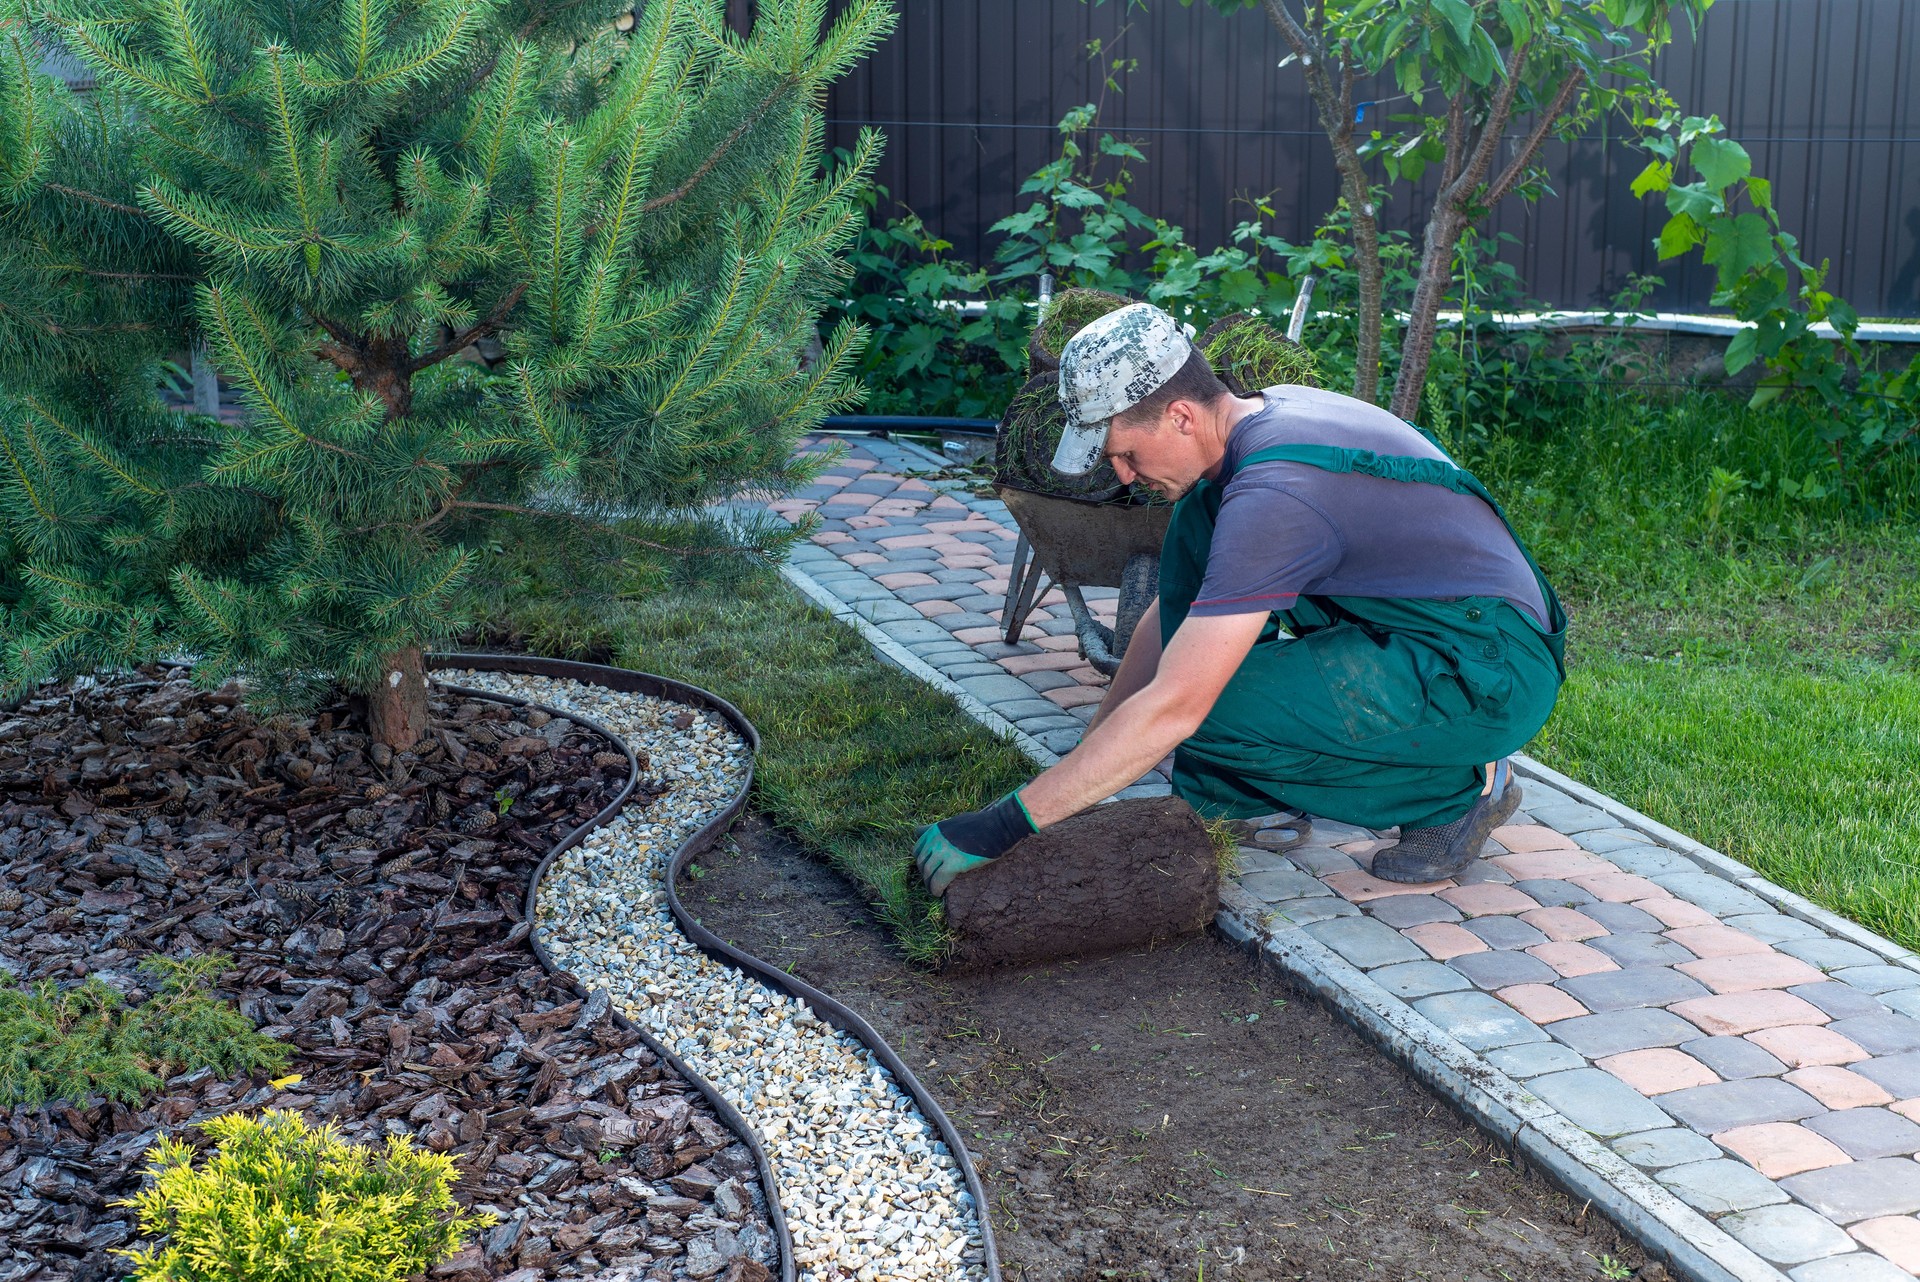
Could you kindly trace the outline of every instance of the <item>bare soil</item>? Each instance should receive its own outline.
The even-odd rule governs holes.
[[[706,925],[744,949],[823,988],[865,1015],[943,1103],[972,1150],[987,1188],[1006,1277],[1017,1282],[1082,1282],[1089,1279],[1445,1279],[1449,1282],[1529,1282],[1668,1277],[1610,1224],[1548,1185],[1317,1003],[1286,986],[1241,950],[1211,935],[1087,961],[966,975],[933,975],[910,966],[893,951],[852,885],[752,816],[681,881],[681,894]]]
[[[160,669],[53,689],[0,721],[0,984],[99,976],[137,1004],[151,982],[136,964],[147,954],[225,952],[234,964],[218,990],[268,1034],[294,1047],[287,1079],[176,1071],[158,1093],[129,1105],[94,1097],[30,1108],[0,1100],[0,1282],[104,1282],[127,1272],[112,1252],[139,1239],[122,1201],[142,1185],[143,1153],[162,1132],[200,1144],[199,1122],[232,1110],[294,1109],[360,1143],[398,1134],[457,1159],[457,1201],[498,1212],[501,1222],[432,1273],[437,1282],[540,1282],[548,1278],[765,1280],[774,1249],[752,1158],[692,1087],[612,1020],[604,993],[583,1002],[537,964],[521,909],[533,866],[558,840],[605,806],[629,777],[628,757],[575,723],[488,700],[435,694],[427,737],[413,751],[395,754],[369,742],[345,701],[310,718],[254,719],[231,689],[196,692],[181,669]],[[643,764],[639,807],[670,787]]]

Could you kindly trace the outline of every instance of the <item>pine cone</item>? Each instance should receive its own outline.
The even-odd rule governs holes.
[[[23,896],[16,888],[9,886],[0,886],[0,912],[13,912],[19,910],[23,905]]]
[[[346,827],[352,832],[361,833],[375,826],[378,821],[378,816],[373,810],[362,807],[356,807],[346,811],[343,818]]]
[[[595,768],[600,769],[625,766],[628,762],[625,754],[606,751],[594,753],[592,763]]]
[[[474,803],[460,812],[452,823],[456,830],[469,835],[480,835],[491,831],[498,823],[499,817],[490,806],[484,803]]]
[[[388,795],[389,789],[383,784],[375,783],[368,786],[364,791],[364,798],[369,801],[379,801]]]

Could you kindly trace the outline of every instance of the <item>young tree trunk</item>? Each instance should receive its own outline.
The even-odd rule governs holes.
[[[374,739],[396,751],[404,751],[413,747],[425,733],[428,719],[425,673],[422,652],[418,646],[407,646],[389,655],[383,663],[382,677],[376,688],[367,692],[369,729]]]
[[[1352,396],[1371,402],[1376,400],[1380,373],[1384,308],[1384,269],[1380,254],[1377,216],[1366,211],[1371,209],[1370,192],[1363,192],[1360,202],[1353,207],[1352,224],[1358,292],[1356,363]]]
[[[1418,419],[1422,394],[1437,333],[1437,315],[1451,281],[1454,253],[1468,223],[1465,214],[1454,208],[1436,207],[1427,223],[1420,273],[1402,343],[1400,364],[1390,408],[1395,415],[1410,422]]]

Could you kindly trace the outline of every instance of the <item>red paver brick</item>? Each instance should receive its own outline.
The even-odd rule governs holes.
[[[832,472],[826,472],[815,478],[814,483],[834,487],[840,487],[851,483],[853,477],[844,475],[838,475]]]
[[[1840,1065],[1854,1063],[1870,1058],[1867,1051],[1849,1038],[1825,1028],[1808,1026],[1771,1028],[1758,1030],[1748,1035],[1747,1039],[1766,1050],[1790,1068],[1796,1068],[1819,1065]]]
[[[1890,1093],[1876,1083],[1846,1068],[1829,1065],[1817,1065],[1796,1069],[1784,1075],[1784,1079],[1803,1090],[1830,1109],[1845,1109],[1886,1105],[1892,1101]]]
[[[1669,894],[1664,889],[1646,878],[1622,872],[1607,872],[1570,877],[1568,880],[1603,901],[1624,903],[1639,899],[1660,897]]]
[[[1077,636],[1070,634],[1061,636],[1036,636],[1029,638],[1023,638],[1046,650],[1055,651],[1078,651],[1079,643]]]
[[[1721,993],[1787,988],[1797,985],[1822,982],[1823,972],[1801,960],[1776,952],[1710,957],[1677,965],[1675,969]]]
[[[1570,995],[1549,984],[1522,984],[1496,990],[1495,995],[1528,1019],[1538,1024],[1546,1024],[1591,1013],[1586,1006]]]
[[[943,614],[961,612],[961,607],[951,601],[937,599],[912,603],[914,608],[924,616],[930,618]]]
[[[929,505],[929,509],[956,510],[965,510],[965,505],[949,496],[943,494],[932,501]]]
[[[1709,1036],[1738,1036],[1766,1029],[1778,1029],[1826,1024],[1830,1017],[1810,1003],[1791,994],[1775,991],[1719,994],[1690,999],[1673,1004],[1667,1009],[1698,1026]]]
[[[973,516],[963,520],[950,520],[929,522],[923,527],[930,533],[949,535],[995,528],[995,523],[985,518]]]
[[[875,576],[875,582],[890,589],[896,589],[908,587],[933,585],[938,582],[930,575],[919,572],[898,572]]]
[[[1452,923],[1427,923],[1405,929],[1401,932],[1435,959],[1443,961],[1454,957],[1488,950],[1488,945],[1477,936]]]
[[[1739,930],[1719,924],[1669,929],[1665,935],[1701,958],[1731,957],[1746,954],[1761,954],[1773,951],[1769,945]]]
[[[1109,678],[1090,666],[1085,666],[1068,670],[1065,674],[1071,677],[1082,685],[1106,687],[1109,683]]]
[[[863,514],[846,518],[846,524],[853,529],[873,529],[885,527],[892,523],[885,518],[867,514]]]
[[[1575,876],[1608,872],[1614,866],[1589,853],[1572,849],[1556,849],[1544,851],[1517,853],[1492,857],[1495,864],[1517,880],[1542,879],[1569,879]]]
[[[844,492],[835,496],[832,502],[837,505],[870,508],[875,504],[881,501],[884,496],[870,493],[848,493]]]
[[[991,569],[998,563],[990,556],[978,555],[970,556],[957,554],[944,554],[939,559],[944,567],[950,569]]]
[[[1911,1120],[1920,1122],[1920,1099],[1909,1099],[1896,1102],[1890,1105],[1891,1110]]]
[[[1717,1074],[1692,1056],[1671,1048],[1657,1048],[1632,1051],[1596,1059],[1595,1065],[1613,1075],[1634,1090],[1644,1095],[1655,1096],[1677,1090],[1710,1084],[1721,1080]]]
[[[844,554],[841,559],[849,565],[860,566],[884,562],[887,558],[879,554],[866,552]]]
[[[1321,880],[1338,894],[1352,902],[1361,903],[1376,899],[1407,894],[1428,894],[1454,885],[1450,878],[1428,883],[1397,883],[1375,878],[1368,871],[1348,870],[1325,876]]]
[[[1440,897],[1469,917],[1489,915],[1522,913],[1538,907],[1537,902],[1514,887],[1492,882],[1456,886],[1438,893]]]
[[[1553,941],[1575,941],[1607,935],[1608,931],[1597,922],[1574,909],[1563,907],[1546,907],[1519,914],[1520,920],[1535,927]]]
[[[1920,1273],[1920,1220],[1912,1216],[1887,1216],[1861,1222],[1849,1227],[1848,1232],[1864,1245],[1877,1252],[1896,1266],[1910,1273]]]
[[[1049,590],[1040,596],[1036,604],[1042,607],[1053,606],[1062,606],[1066,604],[1066,599],[1063,592],[1055,588]],[[1090,611],[1097,613],[1096,607],[1090,606]]]
[[[1597,950],[1576,941],[1553,941],[1527,948],[1525,952],[1550,966],[1563,977],[1573,977],[1621,969],[1618,963]]]
[[[877,540],[879,546],[890,549],[913,548],[931,548],[940,542],[940,536],[917,533],[899,535],[881,538]]]
[[[1490,835],[1508,850],[1515,853],[1529,853],[1553,850],[1577,850],[1574,839],[1543,825],[1528,824],[1524,825],[1507,825],[1495,828]]]
[[[1741,1158],[1769,1179],[1779,1179],[1807,1171],[1838,1165],[1853,1160],[1835,1144],[1798,1124],[1777,1122],[1740,1127],[1714,1135],[1713,1140]]]
[[[1081,666],[1086,662],[1077,654],[1057,651],[1037,654],[1007,656],[999,660],[1001,665],[1016,676],[1039,671],[1060,671]]]
[[[909,478],[901,482],[898,488],[902,491],[921,493],[931,493],[930,488],[925,481],[915,478]]]
[[[1063,708],[1072,708],[1096,704],[1104,698],[1105,689],[1076,685],[1069,687],[1063,687],[1044,692],[1042,696]]]
[[[833,530],[831,531],[821,531],[811,535],[811,542],[822,545],[830,545],[851,542],[852,536],[842,531]]]
[[[959,630],[953,634],[956,640],[967,645],[978,645],[1002,640],[1002,631],[999,627],[984,626]]]
[[[891,518],[911,516],[925,506],[924,501],[916,500],[889,499],[871,506],[868,510],[869,515]]]
[[[1391,847],[1397,843],[1398,838],[1367,838],[1343,843],[1334,848],[1359,860],[1367,861],[1380,851]]]
[[[1669,928],[1718,925],[1718,918],[1707,910],[1691,902],[1672,897],[1661,897],[1633,901],[1632,906],[1648,913]]]

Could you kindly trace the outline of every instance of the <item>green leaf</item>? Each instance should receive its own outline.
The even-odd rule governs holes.
[[[1630,187],[1635,198],[1644,198],[1649,192],[1666,191],[1672,186],[1673,166],[1668,162],[1657,160],[1650,162],[1634,180]]]
[[[1694,167],[1716,193],[1721,193],[1734,184],[1747,178],[1751,172],[1751,160],[1745,148],[1730,139],[1714,137],[1702,137],[1693,143],[1690,158]]]
[[[1463,47],[1471,48],[1473,31],[1476,23],[1473,7],[1465,0],[1432,0],[1432,6],[1451,26],[1456,37]]]
[[[1724,356],[1725,370],[1730,375],[1737,374],[1751,364],[1756,354],[1758,330],[1752,326],[1740,330],[1730,342]]]
[[[1746,180],[1746,188],[1748,196],[1756,208],[1769,213],[1773,212],[1770,181],[1756,176],[1749,176]]]
[[[1694,183],[1670,186],[1666,192],[1666,205],[1670,213],[1686,215],[1703,224],[1726,212],[1724,202],[1703,184]]]
[[[1763,267],[1775,260],[1774,243],[1766,222],[1759,214],[1745,213],[1729,219],[1719,220],[1707,228],[1703,258],[1705,262],[1718,267],[1720,288],[1726,288],[1738,277],[1753,269]]]
[[[1655,243],[1662,261],[1683,255],[1702,241],[1702,229],[1692,217],[1684,213],[1676,213],[1666,223]]]

